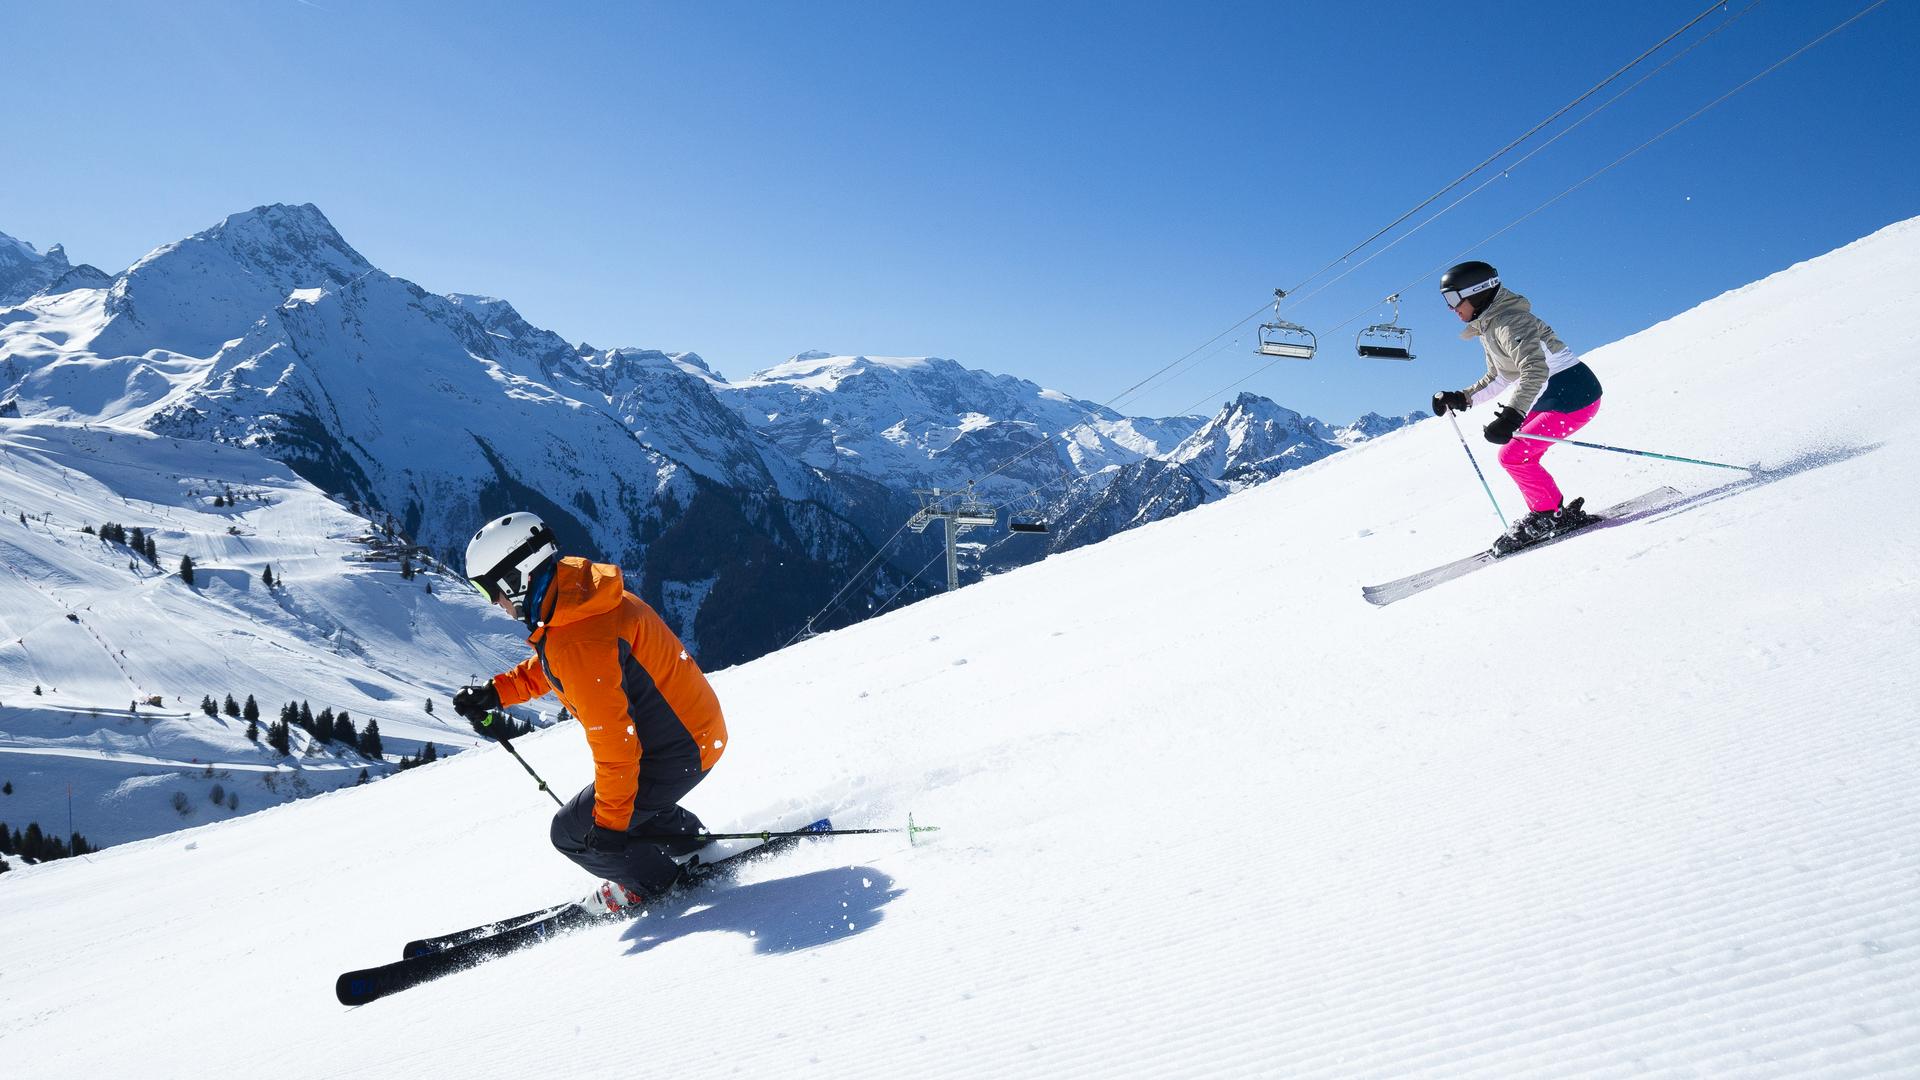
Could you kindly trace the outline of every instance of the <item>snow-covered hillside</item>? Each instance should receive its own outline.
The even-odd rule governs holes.
[[[1422,422],[1192,512],[793,647],[718,676],[732,737],[725,760],[688,802],[716,828],[829,812],[840,825],[897,824],[909,809],[945,831],[916,849],[891,836],[821,841],[636,923],[589,930],[353,1011],[332,1004],[336,973],[398,957],[401,942],[582,892],[590,883],[546,845],[548,802],[503,752],[467,753],[392,781],[0,878],[0,1060],[20,1076],[791,1077],[1903,1076],[1920,1072],[1920,728],[1920,528],[1909,496],[1919,468],[1920,221],[1909,221],[1588,354],[1608,389],[1593,440],[1761,465],[1753,477],[1564,447],[1548,458],[1569,490],[1602,503],[1669,483],[1689,496],[1669,512],[1523,556],[1386,609],[1365,605],[1358,588],[1482,547],[1497,527],[1447,423]],[[521,741],[531,763],[562,789],[590,775],[580,732],[565,725]]]
[[[0,777],[12,790],[0,798],[0,821],[17,831],[36,821],[60,837],[75,829],[96,845],[119,843],[235,816],[393,770],[338,743],[309,748],[310,737],[295,730],[292,758],[246,738],[243,718],[205,715],[201,700],[256,700],[263,728],[289,700],[346,713],[360,731],[375,721],[389,759],[418,753],[429,740],[446,750],[476,741],[465,723],[447,711],[447,694],[477,672],[491,672],[520,647],[514,627],[455,578],[426,574],[403,580],[401,555],[379,550],[381,532],[276,464],[251,451],[55,421],[0,420]],[[97,534],[108,522],[139,531],[154,540],[155,562]],[[178,574],[183,555],[195,563],[191,587]],[[441,699],[437,717],[424,711],[429,695]]]
[[[701,661],[716,667],[765,653],[805,626],[835,626],[916,590],[908,579],[925,561],[931,539],[894,540],[918,505],[913,488],[979,486],[977,494],[1051,517],[1082,544],[1160,517],[1398,426],[1378,416],[1336,431],[1258,398],[1263,408],[1292,416],[1301,443],[1249,467],[1233,453],[1192,454],[1170,472],[1158,464],[1201,425],[1200,417],[1133,418],[1024,380],[965,367],[949,359],[802,355],[730,384],[695,354],[577,344],[527,322],[506,300],[467,294],[434,295],[369,263],[311,203],[250,209],[153,251],[113,278],[0,235],[0,415],[111,424],[260,449],[338,499],[373,506],[398,520],[410,538],[451,560],[482,519],[509,508],[537,509],[567,545],[621,563]],[[1035,562],[1050,549],[1030,537],[1001,551],[998,564]],[[1170,497],[1136,475],[1105,475],[1131,467],[1200,495]],[[852,582],[845,602],[813,621],[841,584]],[[1240,425],[1231,405],[1211,426]]]

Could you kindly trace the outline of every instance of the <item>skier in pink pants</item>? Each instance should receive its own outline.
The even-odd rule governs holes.
[[[1592,370],[1557,337],[1552,327],[1533,314],[1527,298],[1502,287],[1497,271],[1487,263],[1475,261],[1455,265],[1440,279],[1443,299],[1467,326],[1461,337],[1481,340],[1487,359],[1487,373],[1469,388],[1433,394],[1433,408],[1436,415],[1499,399],[1483,432],[1488,441],[1502,445],[1498,460],[1522,492],[1530,510],[1491,546],[1498,556],[1592,523],[1597,519],[1583,510],[1583,499],[1567,500],[1540,460],[1552,443],[1515,437],[1516,433],[1563,438],[1580,429],[1599,412],[1602,389]]]

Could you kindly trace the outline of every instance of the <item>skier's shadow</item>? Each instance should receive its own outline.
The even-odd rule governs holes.
[[[864,932],[882,920],[884,906],[903,893],[886,873],[865,866],[839,868],[742,885],[726,885],[691,896],[680,903],[657,909],[632,924],[622,937],[631,943],[627,955],[642,953],[669,941],[705,932],[736,932],[753,939],[756,954],[790,953],[830,943]]]

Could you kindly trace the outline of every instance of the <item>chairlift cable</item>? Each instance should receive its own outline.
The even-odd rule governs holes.
[[[930,568],[945,557],[945,553],[943,549],[931,559],[914,575],[898,589],[878,608],[868,618],[878,617],[901,595],[916,582]]]
[[[1299,298],[1298,303],[1305,303],[1399,245],[1496,182],[1507,178],[1535,156],[1624,98],[1748,14],[1759,5],[1760,0],[1752,0],[1748,5],[1619,92],[1530,150],[1516,161],[1505,167],[1419,223]]]
[[[1533,217],[1742,91],[1884,4],[1888,0],[1876,0],[1869,5],[1669,127],[1485,237],[1426,271],[1403,287],[1401,291],[1409,290]],[[1338,330],[1364,316],[1363,312],[1350,317],[1332,329]]]
[[[1392,222],[1306,278],[1287,292],[1296,292],[1404,222],[1474,175],[1486,168],[1588,98],[1616,80],[1656,52],[1703,20],[1714,11],[1725,6],[1726,0],[1716,1],[1670,34],[1600,82],[1596,84],[1451,182],[1402,214]]]
[[[1865,7],[1722,95],[1633,149],[1474,244],[1464,249],[1460,253],[1425,272],[1395,291],[1406,292],[1463,256],[1481,247],[1523,223],[1672,133],[1823,42],[1830,37],[1886,4],[1889,0],[1875,0]],[[1303,281],[1293,292],[1319,276],[1439,198],[1554,120],[1615,80],[1716,10],[1726,6],[1723,0],[1705,9],[1687,23],[1618,71],[1581,95],[1487,160],[1410,210],[1390,225]],[[1103,407],[1112,407],[1111,403],[1121,400],[1261,315],[1270,305],[1264,302],[1261,306],[1198,346],[1112,397]],[[876,549],[875,554],[842,587],[822,610],[807,620],[806,625],[787,642],[789,646],[806,634],[814,622],[836,607],[847,590],[866,573],[907,529],[907,523],[903,523],[894,535]],[[1698,45],[1697,42],[1589,113],[1524,156],[1510,168],[1518,166],[1561,137],[1619,100]],[[1175,414],[1185,414],[1263,374],[1278,362],[1277,358],[1265,363],[1234,382],[1199,398]],[[1057,438],[1062,433],[1049,433],[1041,440],[975,480],[982,480],[1001,473],[1017,461]],[[1706,40],[1751,11],[1759,0],[1755,1],[1700,40]],[[931,561],[892,596],[875,614],[883,611],[931,566]],[[1421,228],[1486,186],[1489,180],[1422,223]],[[1364,317],[1367,312],[1361,312],[1336,325],[1332,330],[1340,330]],[[1323,286],[1299,301],[1310,299],[1327,286]],[[1089,420],[1098,418],[1089,410],[1086,415]],[[1361,265],[1375,257],[1369,256]]]
[[[781,648],[788,647],[808,634],[815,622],[828,614],[837,607],[845,593],[869,571],[882,556],[906,531],[911,518],[903,523],[889,539],[877,547],[869,560],[853,573],[842,586],[818,612],[808,618],[801,628]]]
[[[1871,4],[1844,20],[1671,126],[1477,242],[1467,247],[1418,276],[1396,291],[1410,290],[1463,257],[1481,248],[1674,132],[1885,4],[1889,0],[1875,0]],[[1268,362],[1222,389],[1204,397],[1187,408],[1193,408],[1239,386],[1265,372],[1275,362]],[[1331,328],[1330,333],[1352,324],[1374,309],[1370,307]]]

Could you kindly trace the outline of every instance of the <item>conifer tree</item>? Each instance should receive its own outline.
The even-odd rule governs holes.
[[[348,713],[344,710],[336,716],[334,724],[334,737],[336,741],[346,744],[350,748],[357,748],[358,734]]]
[[[263,568],[262,579],[264,586],[270,590],[274,587],[275,581],[270,564]]]
[[[216,717],[218,714],[218,706],[210,694],[204,697],[201,706],[202,710],[210,717]]]
[[[237,718],[240,716],[240,707],[230,693],[225,696],[222,710],[227,716]]]
[[[421,752],[420,759],[422,764],[433,762],[437,759],[438,753],[436,747],[432,742],[427,742]]]
[[[288,724],[283,720],[270,725],[268,732],[268,745],[281,756],[289,756],[291,752],[290,730]]]
[[[377,719],[369,719],[365,728],[359,735],[357,741],[357,748],[363,755],[376,760],[383,759],[383,748],[380,734]]]
[[[251,743],[257,744],[260,737],[260,729],[257,717],[247,721],[246,736]]]
[[[310,734],[315,733],[315,718],[308,702],[304,700],[300,702],[298,713],[298,720],[299,726]]]
[[[432,699],[428,698],[425,702],[425,710],[428,714],[432,714],[434,712]],[[38,693],[38,689],[36,687],[36,693]]]
[[[369,782],[369,775],[367,769],[363,768],[360,771],[356,780],[356,786],[365,784]]]
[[[250,722],[258,721],[260,711],[253,695],[249,694],[242,708],[242,717]]]
[[[315,719],[313,729],[314,736],[319,742],[326,743],[333,741],[335,734],[335,721],[334,714],[330,707],[324,707]]]
[[[143,553],[149,564],[157,566],[157,548],[153,536],[149,533],[145,538],[143,548]]]
[[[194,564],[190,555],[183,555],[179,567],[178,573],[182,580],[189,586],[194,585]]]
[[[0,794],[2,794],[10,796],[13,792],[13,786],[9,780],[5,782],[3,786],[0,786]]]
[[[415,572],[410,557],[403,557],[401,568],[401,575],[404,580],[411,580],[414,576]]]

